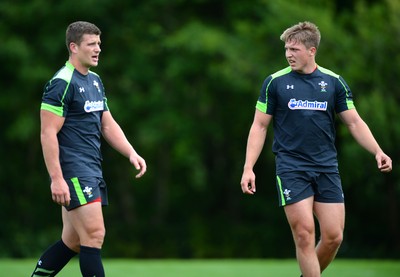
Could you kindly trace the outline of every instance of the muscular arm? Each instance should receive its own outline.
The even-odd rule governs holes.
[[[45,110],[41,110],[40,114],[41,124],[41,140],[42,150],[47,170],[50,176],[51,180],[51,189],[52,197],[53,201],[59,204],[68,206],[70,201],[70,195],[68,186],[65,181],[63,177],[59,159],[59,144],[57,136],[58,133],[62,127],[65,119],[50,112]]]
[[[136,177],[138,178],[142,176],[146,171],[147,167],[144,158],[140,157],[132,146],[127,139],[124,133],[118,124],[114,119],[109,111],[103,112],[102,121],[102,134],[108,144],[120,153],[129,159],[131,164],[133,164],[137,170],[140,170]]]
[[[392,169],[392,160],[383,152],[366,123],[364,122],[355,109],[350,109],[352,110],[347,110],[339,114],[340,119],[344,122],[352,135],[359,144],[368,151],[374,155],[377,162],[378,169],[379,169],[383,172],[390,172]]]
[[[256,190],[255,181],[255,175],[253,171],[253,168],[263,148],[267,133],[267,130],[272,118],[272,115],[265,114],[258,110],[256,110],[253,122],[249,133],[246,150],[246,155],[242,178],[241,181],[241,185],[243,193],[250,194],[254,194]]]

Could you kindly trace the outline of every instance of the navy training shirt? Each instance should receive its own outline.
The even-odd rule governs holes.
[[[337,152],[335,145],[335,139],[336,133],[334,124],[335,114],[354,108],[351,90],[342,77],[322,67],[318,66],[312,74],[302,74],[292,71],[290,67],[281,70],[267,77],[264,81],[256,107],[259,111],[273,115],[273,122],[274,138],[272,150],[276,157],[276,174],[292,171],[338,172]]]
[[[63,68],[62,67],[46,85],[44,91],[42,99],[41,110],[46,110],[65,118],[64,124],[57,135],[59,144],[60,154],[60,162],[64,178],[85,177],[89,176],[96,177],[102,177],[102,169],[101,167],[102,157],[100,149],[101,145],[101,120],[103,111],[108,111],[107,100],[102,82],[99,76],[91,71],[86,75],[79,73],[68,60]]]

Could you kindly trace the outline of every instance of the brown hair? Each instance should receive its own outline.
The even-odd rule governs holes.
[[[99,28],[95,25],[91,23],[83,21],[72,22],[67,28],[66,33],[66,44],[69,54],[70,52],[69,46],[71,42],[75,43],[79,46],[82,41],[82,39],[84,34],[88,34],[101,35],[101,32]]]
[[[280,37],[283,42],[287,42],[293,40],[300,43],[304,44],[307,49],[314,47],[318,49],[321,38],[320,32],[317,26],[310,22],[304,21],[306,22],[300,22],[285,30]]]

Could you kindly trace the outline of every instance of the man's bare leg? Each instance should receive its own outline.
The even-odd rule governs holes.
[[[310,197],[306,199],[296,203],[285,206],[284,208],[289,224],[291,228],[296,248],[296,256],[302,273],[304,277],[320,277],[320,273],[321,271],[319,262],[315,248],[315,225],[313,212],[314,198]]]
[[[314,202],[314,212],[318,220],[320,226],[321,236],[320,240],[316,248],[316,251],[318,258],[321,270],[321,272],[328,267],[335,257],[343,239],[343,233],[345,221],[345,208],[343,203],[326,203]]]

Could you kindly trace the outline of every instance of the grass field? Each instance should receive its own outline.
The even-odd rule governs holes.
[[[241,277],[245,276],[258,277],[299,277],[300,273],[297,264],[295,260],[138,260],[116,259],[103,259],[107,277],[175,277],[179,276],[186,277]],[[329,277],[400,277],[400,261],[360,260],[344,260],[336,259],[322,276]],[[4,259],[0,261],[0,276],[9,277],[29,277],[35,265],[36,260],[12,260]],[[57,277],[79,277],[80,275],[78,260],[74,258]]]

